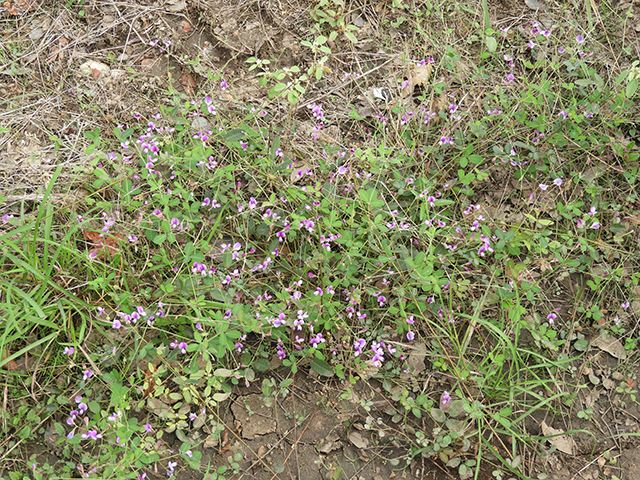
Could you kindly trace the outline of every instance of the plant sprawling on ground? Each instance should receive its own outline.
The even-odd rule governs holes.
[[[246,388],[271,369],[287,373],[279,388],[288,388],[299,371],[311,371],[349,386],[358,378],[379,380],[391,403],[390,422],[406,426],[426,417],[432,429],[405,428],[394,440],[406,445],[406,466],[419,457],[436,459],[468,479],[490,457],[497,474],[526,478],[524,451],[545,454],[544,435],[531,436],[525,423],[537,413],[561,414],[570,408],[582,381],[573,364],[594,337],[616,339],[631,355],[638,339],[631,320],[639,311],[637,152],[634,121],[639,74],[635,65],[613,69],[602,62],[602,45],[594,35],[563,26],[551,31],[534,22],[496,30],[481,28],[463,45],[443,45],[415,60],[403,56],[396,87],[372,98],[368,113],[353,103],[345,116],[331,109],[337,100],[320,92],[335,62],[335,41],[356,41],[357,28],[323,2],[313,13],[315,34],[300,44],[313,57],[308,67],[279,68],[277,60],[247,55],[247,70],[258,76],[265,90],[264,104],[221,106],[222,93],[233,96],[236,79],[209,74],[215,92],[190,98],[176,93],[150,117],[133,114],[129,120],[84,131],[86,161],[74,171],[88,195],[63,207],[51,200],[62,181],[60,165],[36,204],[2,216],[0,302],[2,367],[6,371],[5,397],[21,402],[2,412],[3,457],[42,433],[48,420],[65,464],[55,471],[29,460],[30,477],[22,477],[20,461],[8,478],[67,478],[77,472],[87,478],[146,478],[159,464],[169,477],[187,466],[200,471],[203,442],[224,432],[219,410],[235,388]],[[425,392],[419,379],[429,371],[451,380]],[[345,73],[345,89],[364,88],[356,68]],[[325,133],[334,124],[349,132],[341,142],[329,141]],[[406,13],[395,21],[421,30],[421,16]],[[636,402],[634,387],[624,383],[617,387],[626,402]],[[297,144],[301,123],[314,123],[308,142]],[[168,433],[180,440],[179,452],[161,447]],[[61,136],[50,137],[61,157],[69,147]],[[31,374],[17,363],[27,357],[39,363]],[[220,479],[238,469],[233,462],[217,471]],[[580,278],[578,292],[566,291]],[[413,81],[428,70],[430,78]]]

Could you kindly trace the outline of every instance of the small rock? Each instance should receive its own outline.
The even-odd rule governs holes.
[[[110,68],[106,64],[96,61],[90,60],[80,65],[79,69],[81,73],[85,75],[90,76],[94,78],[102,78],[106,77],[110,75]]]
[[[195,117],[191,123],[191,127],[198,130],[203,130],[208,128],[209,124],[208,120],[206,118],[202,117]]]
[[[44,30],[42,28],[38,27],[33,30],[28,34],[29,38],[33,41],[37,41],[38,39],[42,38],[44,34]]]

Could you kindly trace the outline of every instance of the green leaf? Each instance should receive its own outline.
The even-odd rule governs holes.
[[[214,376],[218,377],[222,377],[224,378],[229,377],[233,375],[233,371],[223,368],[219,368],[214,371]]]
[[[259,358],[261,359],[257,359],[254,363],[254,368],[259,372],[263,372],[268,370],[270,366],[268,361],[263,358]]]
[[[345,29],[344,34],[347,38],[349,40],[353,43],[357,43],[358,41],[354,34],[346,30]]]
[[[638,80],[639,79],[635,78],[629,82],[626,87],[626,97],[628,98],[632,98],[636,92],[638,88]]]
[[[158,245],[162,244],[165,240],[166,240],[167,236],[166,234],[159,234],[161,235],[157,235],[153,238],[153,242]]]
[[[323,376],[330,377],[334,376],[334,372],[330,365],[326,362],[317,358],[313,358],[310,363],[311,368],[318,374]]]
[[[446,414],[441,410],[437,408],[432,408],[430,412],[432,417],[435,421],[440,423],[445,421],[446,419]]]
[[[213,397],[212,397],[214,401],[219,402],[226,400],[231,394],[231,392],[223,393],[220,392],[213,395]]]
[[[586,350],[588,346],[588,342],[586,339],[582,338],[577,340],[574,344],[574,348],[578,351],[586,351]]]
[[[485,42],[488,50],[493,53],[496,52],[497,48],[497,40],[492,36],[488,36],[486,37],[485,38]]]
[[[245,133],[243,130],[239,129],[233,129],[228,132],[225,137],[226,141],[231,142],[233,142],[241,139],[245,137]]]

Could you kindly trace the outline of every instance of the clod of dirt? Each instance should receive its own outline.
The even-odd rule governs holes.
[[[640,477],[640,447],[635,448],[627,450],[623,452],[620,461],[620,463],[623,474],[622,480],[634,480]]]
[[[242,427],[242,437],[249,440],[253,440],[258,435],[265,435],[276,431],[276,422],[273,416],[272,409],[265,404],[263,396],[258,394],[254,394],[241,397],[231,406],[231,410],[237,423],[238,421]]]

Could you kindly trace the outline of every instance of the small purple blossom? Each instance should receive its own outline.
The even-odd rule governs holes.
[[[100,438],[102,438],[102,434],[99,434],[95,429],[91,429],[87,431],[87,433],[81,435],[81,438],[85,439],[89,439],[96,440]]]
[[[323,339],[322,333],[319,333],[315,335],[317,336],[311,338],[310,343],[315,347],[313,348],[318,348],[318,345],[322,343],[326,343],[326,339],[324,337]]]
[[[367,343],[365,339],[360,338],[354,342],[353,348],[355,349],[354,357],[358,357],[362,352],[363,348],[365,347]]]

